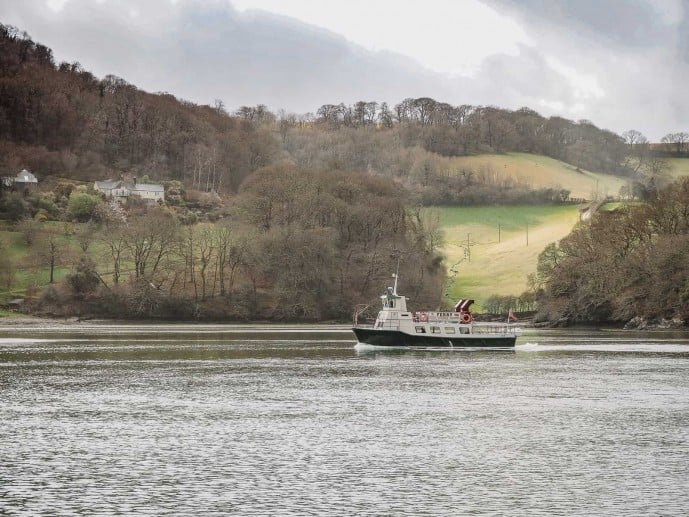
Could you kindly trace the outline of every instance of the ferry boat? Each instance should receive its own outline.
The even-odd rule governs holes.
[[[358,325],[359,312],[355,313],[353,330],[360,344],[370,345],[378,347],[391,347],[408,348],[412,347],[433,348],[494,349],[514,349],[517,336],[521,333],[520,329],[511,324],[510,320],[514,318],[511,312],[506,322],[476,322],[470,310],[474,300],[466,299],[460,300],[452,311],[445,312],[433,311],[424,311],[410,312],[407,308],[407,297],[397,294],[397,274],[395,278],[394,287],[388,287],[386,293],[381,296],[382,307],[373,325]]]

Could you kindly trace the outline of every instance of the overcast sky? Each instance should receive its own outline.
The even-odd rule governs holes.
[[[0,0],[0,22],[26,30],[33,39],[52,48],[57,61],[77,62],[100,78],[112,73],[146,91],[166,91],[179,97],[207,105],[221,98],[229,110],[260,103],[298,113],[315,112],[322,103],[385,101],[392,105],[407,97],[427,96],[454,104],[489,104],[512,109],[527,106],[545,115],[557,114],[574,120],[585,119],[619,133],[635,128],[655,142],[668,132],[689,131],[689,0],[396,0]]]

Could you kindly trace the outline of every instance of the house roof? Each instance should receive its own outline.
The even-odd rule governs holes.
[[[152,192],[163,194],[164,192],[164,186],[157,184],[139,183],[135,184],[119,180],[114,181],[109,179],[104,181],[96,181],[95,186],[98,190],[105,191],[109,191],[115,189],[124,189],[128,192],[124,195],[128,195],[129,193]]]
[[[117,188],[121,188],[124,184],[120,179],[115,181],[109,179],[104,181],[96,181],[95,183],[97,188],[103,190],[109,190]]]
[[[163,192],[164,188],[162,185],[156,184],[137,183],[137,184],[129,186],[130,190],[135,191],[144,191]]]
[[[18,173],[15,180],[16,182],[25,183],[37,183],[37,180],[36,176],[32,174],[32,173],[25,169],[24,169]]]

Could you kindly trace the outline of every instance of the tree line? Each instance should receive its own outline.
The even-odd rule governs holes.
[[[624,139],[611,131],[599,128],[587,120],[572,121],[561,117],[544,117],[532,109],[524,107],[513,111],[492,106],[452,105],[427,97],[405,99],[390,109],[386,103],[359,101],[352,106],[326,104],[317,110],[314,122],[324,128],[359,127],[376,126],[390,129],[396,126],[402,127],[401,136],[403,144],[408,147],[416,145],[442,156],[459,156],[489,152],[506,152],[515,151],[541,154],[570,163],[585,169],[624,175],[631,171],[624,164],[625,150]]]
[[[32,41],[28,35],[11,26],[0,26],[0,175],[13,175],[24,166],[42,177],[57,176],[79,180],[115,178],[124,173],[140,177],[145,174],[161,181],[181,181],[187,188],[224,195],[236,193],[243,180],[256,170],[287,158],[304,171],[367,171],[400,181],[416,195],[414,202],[426,204],[472,204],[561,202],[568,197],[563,192],[540,190],[501,176],[500,171],[481,170],[460,165],[452,158],[481,153],[521,152],[538,153],[571,163],[580,168],[628,176],[646,189],[653,177],[660,177],[668,166],[638,130],[618,135],[586,120],[573,121],[560,117],[544,117],[527,107],[512,111],[492,106],[452,105],[427,97],[407,98],[394,105],[376,101],[322,105],[314,114],[271,113],[265,105],[242,106],[230,115],[219,98],[212,106],[199,106],[164,93],[149,94],[112,75],[99,80],[77,63],[55,63],[50,49]],[[663,139],[677,153],[686,153],[686,133],[676,132]],[[638,187],[627,195],[644,191]]]

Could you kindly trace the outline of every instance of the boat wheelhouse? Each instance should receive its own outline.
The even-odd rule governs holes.
[[[360,325],[356,314],[353,330],[360,344],[384,347],[420,347],[498,349],[513,349],[520,329],[510,324],[509,319],[505,322],[475,322],[470,310],[473,300],[467,299],[460,300],[452,311],[420,311],[412,312],[407,309],[407,297],[396,294],[397,280],[396,274],[395,286],[387,288],[386,293],[381,296],[382,307],[373,325]]]

